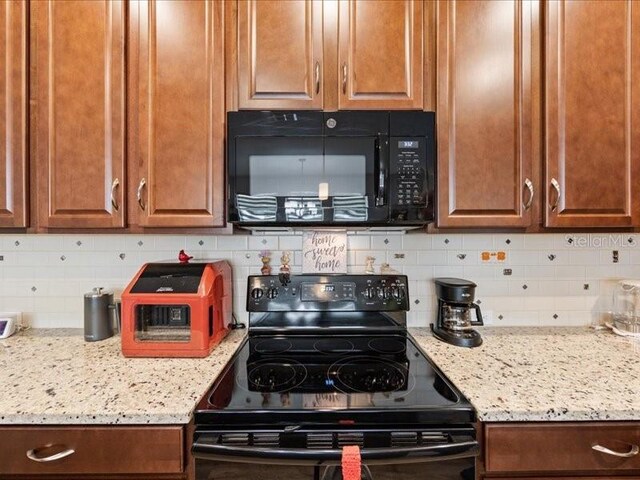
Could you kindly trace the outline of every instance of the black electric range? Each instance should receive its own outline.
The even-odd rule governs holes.
[[[193,449],[198,479],[213,479],[231,475],[243,475],[235,478],[312,478],[338,479],[341,450],[346,445],[359,445],[366,478],[385,478],[392,471],[394,480],[414,477],[416,464],[437,464],[469,475],[479,449],[474,430],[475,412],[472,406],[416,345],[406,329],[406,311],[410,308],[407,277],[400,275],[281,275],[249,277],[247,308],[249,313],[249,336],[196,408]]]

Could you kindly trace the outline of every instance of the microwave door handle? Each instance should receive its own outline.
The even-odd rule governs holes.
[[[375,162],[378,168],[378,173],[376,191],[376,199],[375,203],[377,207],[385,206],[386,176],[386,165],[385,160],[381,154],[380,138],[377,138],[375,142]]]
[[[242,458],[253,463],[263,462],[301,464],[335,463],[342,460],[342,449],[334,449],[277,448],[257,448],[253,447],[221,445],[216,443],[201,442],[197,438],[192,445],[192,453],[195,458],[210,460],[218,460],[237,461]],[[374,464],[407,463],[449,460],[459,458],[466,458],[478,456],[480,450],[478,442],[474,439],[468,438],[461,441],[441,444],[421,446],[393,448],[363,448],[360,453],[363,463]]]

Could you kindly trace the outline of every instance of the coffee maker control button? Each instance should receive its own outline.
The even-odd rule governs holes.
[[[267,290],[267,294],[266,294],[269,299],[273,299],[277,297],[279,292],[277,288],[270,288]]]
[[[253,299],[258,300],[264,295],[264,292],[262,288],[253,288],[250,294]]]

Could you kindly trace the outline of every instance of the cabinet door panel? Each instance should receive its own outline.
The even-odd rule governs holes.
[[[373,2],[368,0],[342,0],[339,6],[338,48],[339,84],[340,91],[338,101],[339,109],[423,109],[423,5],[421,1],[403,0],[382,0]]]
[[[122,1],[71,1],[32,2],[37,40],[36,63],[37,84],[36,88],[38,204],[39,225],[45,227],[93,228],[98,227],[118,227],[124,225],[124,102],[124,6]]]
[[[508,226],[525,227],[531,224],[531,208],[533,204],[532,131],[532,87],[537,78],[532,72],[532,6],[530,1],[485,0],[481,1],[441,1],[438,5],[438,96],[439,226],[472,227]]]
[[[27,121],[26,115],[27,99],[27,2],[11,0],[0,3],[0,69],[6,74],[0,75],[0,227],[27,227],[26,184]]]
[[[238,2],[238,57],[239,109],[322,109],[322,70],[323,64],[322,2],[318,0],[297,0],[284,2],[280,0],[250,0]]]
[[[224,162],[222,145],[224,130],[222,23],[222,3],[207,1],[140,1],[136,39],[132,48],[137,49],[138,67],[138,142],[140,177],[139,223],[144,226],[224,226]]]
[[[546,225],[556,227],[631,226],[632,163],[639,161],[639,125],[632,125],[632,114],[640,108],[640,77],[638,68],[640,44],[640,8],[634,0],[616,1],[605,0],[573,2],[557,1],[548,2],[546,62]]]
[[[19,475],[19,478],[51,478],[46,475],[53,475],[57,478],[85,479],[90,475],[101,475],[110,474],[112,478],[138,478],[142,474],[148,474],[147,478],[153,478],[151,474],[181,474],[184,470],[184,430],[182,426],[34,426],[23,427],[1,426],[0,436],[3,440],[3,447],[0,451],[0,478],[17,478],[9,475]],[[74,450],[71,454],[57,460],[38,462],[27,457],[26,452],[33,450],[32,455],[41,458],[59,453],[69,449]]]

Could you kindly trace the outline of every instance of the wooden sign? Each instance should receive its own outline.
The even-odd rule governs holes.
[[[303,233],[303,264],[302,269],[303,273],[347,273],[347,236],[346,232],[327,232],[307,231]]]

